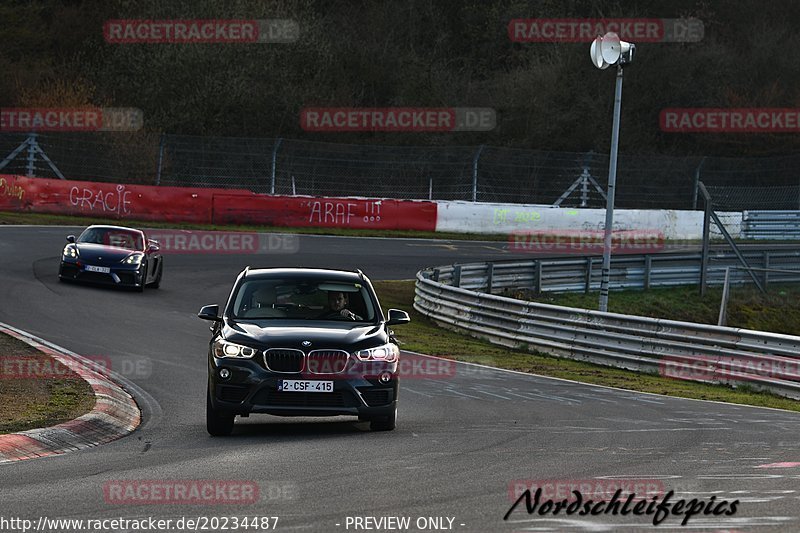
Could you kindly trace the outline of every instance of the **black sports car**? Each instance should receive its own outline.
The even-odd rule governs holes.
[[[131,287],[141,292],[145,286],[158,288],[163,277],[163,259],[157,242],[148,239],[143,231],[126,227],[94,225],[85,229],[77,239],[72,235],[67,236],[67,243],[62,252],[59,273],[59,280],[80,281]]]
[[[397,414],[399,349],[389,325],[409,323],[408,313],[391,308],[385,318],[369,279],[363,273],[318,269],[247,269],[239,273],[221,317],[218,304],[203,307],[197,316],[214,322],[208,355],[207,430],[212,436],[227,435],[232,432],[236,415],[247,417],[251,413],[293,416],[357,415],[361,421],[369,421],[371,430],[391,430],[395,428]]]

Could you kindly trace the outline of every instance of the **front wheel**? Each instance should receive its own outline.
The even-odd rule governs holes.
[[[372,419],[370,423],[370,431],[390,431],[396,428],[397,408],[396,404],[394,408],[390,415],[384,417]]]
[[[212,436],[227,436],[231,434],[233,430],[235,415],[214,409],[211,400],[211,391],[209,386],[207,393],[206,417],[207,431]]]

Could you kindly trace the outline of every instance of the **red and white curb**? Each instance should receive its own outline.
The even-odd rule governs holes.
[[[34,429],[12,434],[0,435],[0,463],[4,463],[27,459],[61,454],[71,451],[92,447],[112,441],[127,435],[138,427],[141,421],[141,412],[132,396],[109,378],[83,364],[80,356],[6,324],[0,323],[0,331],[22,341],[59,361],[80,376],[92,387],[95,397],[95,406],[91,411],[73,420],[51,427]]]

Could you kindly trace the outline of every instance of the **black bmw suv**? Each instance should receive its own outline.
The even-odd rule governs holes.
[[[214,322],[208,357],[207,430],[214,437],[232,433],[235,415],[247,417],[251,413],[293,416],[357,415],[361,421],[369,421],[372,431],[393,430],[396,424],[398,393],[398,367],[399,349],[390,326],[410,322],[407,312],[392,309],[384,316],[369,279],[361,272],[298,268],[252,269],[248,267],[239,274],[221,316],[218,305],[204,306],[197,316]]]

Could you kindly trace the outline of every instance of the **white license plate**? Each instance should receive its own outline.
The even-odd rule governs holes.
[[[280,380],[278,383],[278,391],[289,392],[333,392],[333,381],[301,380]]]
[[[84,270],[91,272],[106,273],[106,274],[110,273],[110,268],[108,267],[103,267],[90,265],[86,265]]]

